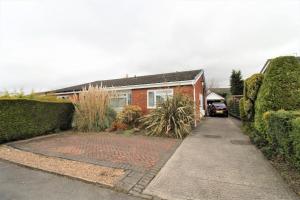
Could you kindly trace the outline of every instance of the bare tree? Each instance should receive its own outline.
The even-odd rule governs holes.
[[[218,88],[219,86],[219,81],[217,79],[213,78],[209,79],[208,78],[207,85],[208,89],[213,88]]]

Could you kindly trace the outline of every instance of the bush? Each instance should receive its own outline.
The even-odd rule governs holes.
[[[74,95],[72,99],[71,99],[75,107],[75,111],[74,122],[75,128],[80,131],[102,131],[110,127],[111,127],[112,123],[115,119],[116,115],[115,111],[109,107],[110,99],[114,92],[109,91],[102,87],[94,86],[96,87],[90,85],[88,89],[84,88],[78,95]]]
[[[74,108],[71,103],[54,102],[46,101],[42,101],[23,99],[14,99],[0,99],[0,143],[14,140],[30,138],[31,137],[42,135],[59,130],[65,130],[71,128],[72,116],[73,116]]]
[[[263,75],[261,74],[255,74],[245,80],[244,85],[244,109],[247,120],[252,122],[254,120],[255,108],[254,110],[255,103],[257,96],[259,90],[263,80]]]
[[[290,56],[280,57],[271,60],[269,65],[264,75],[264,79],[259,91],[255,105],[255,126],[258,130],[264,134],[266,131],[266,125],[263,119],[263,113],[271,110],[276,111],[281,109],[290,110],[296,110],[300,109],[300,89],[300,64],[298,60],[294,57]]]
[[[296,117],[296,113],[295,112],[280,110],[278,111],[274,111],[266,112],[264,115],[264,119],[266,123],[267,127],[267,140],[269,144],[269,145],[273,150],[274,148],[274,153],[278,153],[288,158],[291,157],[292,153],[292,139],[290,133],[291,135],[292,127],[292,120]]]
[[[258,92],[263,81],[263,74],[253,74],[253,75],[245,80],[244,95],[245,96],[249,99],[253,101],[255,101],[257,97]]]
[[[116,120],[116,122],[115,120],[112,124],[112,131],[121,130],[127,130],[128,129],[128,125],[122,122]]]
[[[292,132],[291,136],[292,138],[293,150],[294,154],[293,161],[294,165],[299,169],[300,169],[300,116],[292,121]]]
[[[142,116],[142,110],[139,106],[133,105],[129,105],[125,107],[124,107],[122,111],[118,113],[117,117],[117,121],[120,123],[123,123],[127,125],[128,127],[133,128],[138,126],[140,117]]]
[[[147,133],[147,135],[162,136],[178,138],[183,138],[191,132],[192,126],[194,122],[194,112],[193,103],[190,98],[182,95],[176,95],[171,98],[168,98],[167,100],[160,104],[160,107],[154,110],[149,114],[145,116],[142,120]]]

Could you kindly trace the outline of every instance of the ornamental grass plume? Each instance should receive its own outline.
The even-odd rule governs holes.
[[[115,92],[107,89],[101,86],[95,86],[89,85],[89,88],[83,88],[79,94],[75,94],[71,99],[71,100],[75,107],[74,125],[77,130],[85,132],[90,131],[94,131],[98,132],[110,127],[113,120],[115,119],[116,115],[115,111],[110,107],[110,99],[114,94]]]

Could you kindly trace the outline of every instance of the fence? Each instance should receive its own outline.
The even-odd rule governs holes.
[[[229,97],[227,105],[228,105],[228,111],[230,115],[236,118],[240,119],[240,114],[239,103],[240,99],[244,96],[242,95],[234,95],[230,97]]]

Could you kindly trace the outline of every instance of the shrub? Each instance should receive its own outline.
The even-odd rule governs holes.
[[[244,85],[244,106],[245,114],[247,118],[247,121],[251,121],[251,123],[254,119],[255,109],[254,110],[255,103],[259,89],[262,83],[263,79],[263,75],[261,74],[255,74],[245,80]]]
[[[118,130],[127,130],[128,129],[128,125],[122,122],[116,120],[116,122],[115,120],[112,124],[112,129],[113,131]]]
[[[290,110],[296,110],[300,109],[300,89],[300,63],[295,57],[287,56],[285,57],[279,57],[271,60],[269,65],[264,75],[264,79],[259,91],[255,105],[255,126],[259,132],[266,133],[266,125],[263,119],[263,113],[271,110],[276,111],[281,109]]]
[[[254,74],[250,77],[245,80],[244,95],[245,96],[253,101],[255,101],[256,100],[259,89],[263,81],[263,74],[257,73],[259,74]]]
[[[267,130],[266,133],[267,137],[266,138],[268,142],[270,147],[274,150],[274,153],[278,153],[285,156],[286,157],[290,157],[292,152],[292,141],[290,135],[292,128],[292,119],[294,119],[296,115],[292,112],[281,110],[277,111],[273,111],[267,112],[264,115],[264,120],[266,123]]]
[[[0,99],[0,143],[19,139],[23,139],[46,134],[52,132],[59,130],[65,130],[71,128],[72,117],[74,110],[72,103],[52,102],[46,101],[42,101],[23,99]]]
[[[125,124],[129,127],[132,128],[138,126],[139,122],[139,119],[142,115],[142,111],[140,107],[135,105],[127,105],[129,106],[125,106],[122,111],[118,113],[117,117],[117,121],[120,123],[124,123]]]
[[[167,98],[167,100],[160,104],[160,107],[154,110],[143,118],[142,121],[146,130],[146,135],[161,136],[171,137],[178,138],[183,138],[190,133],[192,126],[194,122],[194,114],[193,103],[190,98],[182,95],[176,95],[171,98]]]
[[[300,116],[292,121],[292,132],[291,136],[292,138],[293,150],[294,154],[293,161],[294,165],[299,169],[300,169]]]
[[[112,123],[115,119],[116,114],[114,110],[109,107],[110,99],[111,95],[114,93],[102,87],[94,86],[90,85],[88,89],[84,88],[78,95],[74,95],[72,99],[71,99],[75,107],[75,113],[74,120],[75,128],[81,131],[102,131],[110,127]]]

